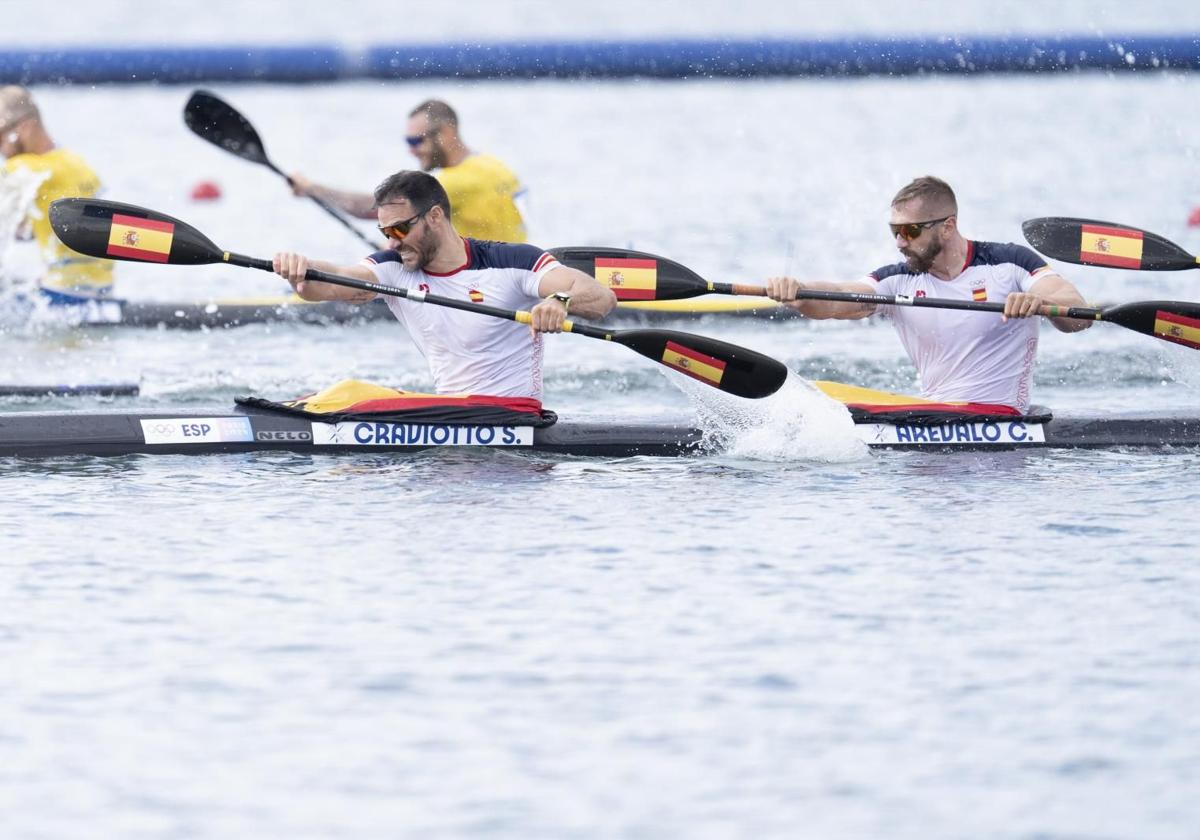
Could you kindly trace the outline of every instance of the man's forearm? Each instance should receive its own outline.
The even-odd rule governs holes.
[[[1046,283],[1046,288],[1041,290],[1044,303],[1062,307],[1087,307],[1087,303],[1077,289],[1066,280],[1060,278],[1055,282]],[[1051,323],[1060,331],[1070,333],[1084,330],[1090,327],[1094,321],[1068,318],[1051,317]]]
[[[807,317],[818,320],[831,319],[856,319],[869,316],[875,311],[876,305],[841,301],[818,300],[798,298],[791,306]],[[834,282],[806,282],[801,294],[806,290],[845,293],[872,293],[869,289],[860,288],[858,284],[852,285]]]
[[[298,295],[306,301],[340,301],[352,303],[366,303],[378,296],[373,292],[316,280],[306,280],[298,285],[296,289]],[[323,261],[311,261],[310,268],[326,273],[344,276],[354,279],[359,279],[353,271],[346,267]]]
[[[584,318],[590,320],[600,320],[609,314],[616,304],[615,294],[609,289],[595,282],[591,282],[589,277],[589,282],[575,285],[567,292],[572,296],[568,316]]]
[[[374,198],[371,194],[359,193],[335,189],[319,185],[313,185],[308,189],[308,193],[354,217],[373,220],[376,216]]]

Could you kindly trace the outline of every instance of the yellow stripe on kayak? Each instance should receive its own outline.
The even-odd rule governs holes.
[[[620,301],[617,305],[623,309],[639,310],[666,313],[701,313],[706,314],[733,313],[774,309],[780,305],[774,301],[755,298],[731,298],[727,296],[720,297],[657,301]]]
[[[829,381],[812,381],[811,384],[833,399],[839,402],[875,405],[966,405],[966,402],[936,402],[919,397],[897,394]]]

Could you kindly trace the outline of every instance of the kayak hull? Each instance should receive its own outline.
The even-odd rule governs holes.
[[[548,427],[466,426],[368,421],[321,423],[301,417],[243,407],[177,410],[8,413],[0,417],[0,456],[39,458],[80,455],[101,456],[287,451],[314,454],[414,451],[437,448],[478,449],[488,448],[590,457],[673,456],[704,454],[720,447],[688,422],[562,421]],[[945,452],[1080,448],[1160,448],[1200,446],[1200,416],[1148,413],[1062,414],[1045,423],[1016,420],[985,420],[927,424],[864,422],[856,426],[860,436],[871,448]]]

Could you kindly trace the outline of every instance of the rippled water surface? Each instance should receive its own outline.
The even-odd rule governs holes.
[[[1200,453],[1119,451],[958,455],[827,452],[821,429],[783,422],[778,433],[724,455],[690,459],[587,459],[463,452],[333,457],[279,454],[0,461],[0,663],[0,805],[6,837],[1192,837],[1200,823],[1200,584],[1195,533]],[[1016,241],[1024,217],[1079,214],[1139,224],[1198,251],[1200,234],[1183,223],[1200,194],[1194,181],[1194,76],[1072,77],[696,83],[457,84],[218,88],[253,120],[279,163],[364,189],[407,161],[398,141],[407,109],[427,95],[444,95],[461,109],[467,139],[508,159],[532,188],[534,239],[544,245],[629,244],[673,257],[717,279],[753,281],[784,270],[806,277],[852,276],[893,259],[884,223],[889,196],[911,176],[936,171],[958,187],[967,235]],[[1,338],[8,381],[140,381],[140,406],[227,405],[236,394],[294,397],[351,376],[416,389],[429,384],[419,358],[395,324],[341,328],[270,326],[198,332],[10,328]],[[227,248],[258,256],[286,247],[353,261],[357,243],[314,208],[290,199],[278,177],[205,146],[182,128],[183,88],[39,90],[46,117],[62,142],[87,154],[109,183],[109,196],[182,216]],[[1045,332],[1035,399],[1058,409],[1200,409],[1200,354],[1104,324],[1077,337]],[[566,335],[549,341],[546,402],[567,418],[693,417],[700,395],[624,348]],[[709,320],[674,325],[771,353],[803,376],[911,391],[914,377],[887,325]],[[271,276],[233,269],[122,267],[126,296],[188,301],[279,292]],[[1148,275],[1072,268],[1068,273],[1092,300],[1197,299],[1196,273]],[[5,411],[127,405],[119,401],[10,401]],[[223,202],[194,205],[186,196],[201,177],[223,185]]]

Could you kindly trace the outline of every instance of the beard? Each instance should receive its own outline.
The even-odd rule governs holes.
[[[933,238],[927,247],[923,251],[910,243],[909,248],[901,249],[901,253],[906,257],[906,266],[915,273],[922,274],[929,272],[934,262],[943,250],[943,245],[939,238]]]
[[[402,262],[408,270],[422,270],[432,262],[435,256],[437,241],[433,231],[426,225],[422,233],[415,237],[411,236],[405,238],[399,245],[398,249]]]
[[[445,166],[448,156],[439,136],[436,134],[430,134],[429,139],[430,147],[428,165],[424,166],[425,171],[441,168]]]

